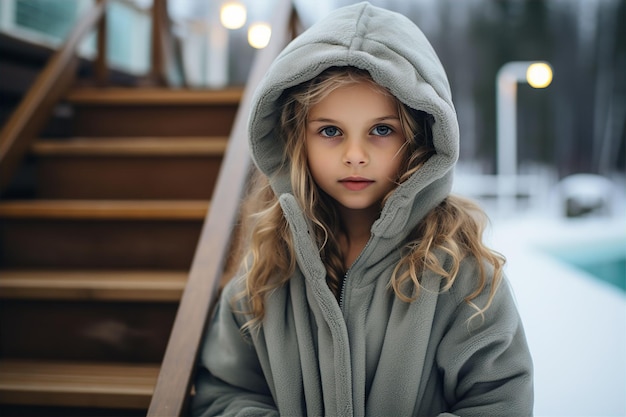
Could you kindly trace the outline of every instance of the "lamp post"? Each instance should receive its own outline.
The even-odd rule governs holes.
[[[520,82],[526,82],[534,88],[545,88],[552,82],[552,68],[547,62],[520,61],[513,61],[503,65],[497,73],[497,122],[497,166],[496,164],[498,183],[498,205],[501,212],[513,209],[517,191],[517,85]]]
[[[205,81],[205,85],[212,88],[223,88],[228,84],[229,76],[228,66],[229,44],[229,37],[228,30],[237,29],[243,27],[246,21],[247,16],[245,7],[242,3],[235,1],[228,1],[221,4],[213,4],[211,13],[207,27],[206,40],[207,46],[204,65]]]

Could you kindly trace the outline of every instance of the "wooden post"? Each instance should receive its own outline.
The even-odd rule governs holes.
[[[94,66],[95,80],[97,85],[102,86],[107,84],[109,76],[107,62],[107,21],[106,8],[98,24],[97,31],[97,54]],[[105,3],[106,0],[97,0],[100,5],[101,3],[105,7],[107,6],[102,3]]]
[[[167,0],[153,0],[152,17],[151,62],[150,80],[157,85],[166,85],[167,83],[164,53],[165,34],[167,30]]]

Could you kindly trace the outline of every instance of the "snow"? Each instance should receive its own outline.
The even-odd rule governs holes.
[[[532,215],[493,219],[488,239],[493,247],[507,257],[506,273],[512,285],[525,328],[535,367],[535,416],[626,416],[626,292],[561,261],[546,251],[546,247],[588,245],[590,251],[601,242],[618,242],[626,258],[626,216],[571,219],[543,216],[536,213]]]

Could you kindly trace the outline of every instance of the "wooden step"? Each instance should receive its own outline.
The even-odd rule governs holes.
[[[82,87],[71,90],[65,99],[76,104],[94,105],[99,104],[131,106],[138,104],[161,105],[168,106],[172,104],[181,105],[218,105],[227,104],[238,105],[243,95],[243,89],[237,87],[221,89],[178,89],[153,87],[135,88],[111,87],[106,88],[92,87]]]
[[[3,358],[36,358],[50,360],[110,361],[143,363],[150,362],[158,363],[162,360],[179,303],[170,301],[158,302],[152,301],[80,300],[31,299],[1,298],[0,303],[0,351]]]
[[[183,137],[163,138],[155,137],[125,138],[74,138],[66,140],[40,140],[31,148],[36,164],[36,194],[42,198],[117,199],[207,199],[211,197],[228,141],[228,137]]]
[[[242,89],[210,90],[194,90],[184,89],[178,90],[151,88],[80,88],[72,91],[66,98],[74,110],[74,136],[160,136],[228,136],[234,121],[242,94]]]
[[[86,269],[93,270],[128,269],[143,270],[148,269],[189,270],[209,203],[204,200],[174,201],[162,201],[54,200],[0,201],[0,267],[7,269]]]
[[[17,200],[0,202],[0,219],[34,219],[72,219],[76,220],[85,219],[114,220],[203,220],[209,207],[209,201],[171,201],[167,200],[159,201],[97,200]]]
[[[85,363],[33,361],[27,360],[12,360],[2,359],[0,363],[0,403],[9,404],[63,406],[87,407],[147,409],[158,375],[159,365]]]
[[[178,302],[184,289],[188,273],[184,271],[81,271],[71,270],[67,271],[33,270],[0,270],[0,298],[7,299],[31,299],[76,300],[161,302],[163,301]]]
[[[176,137],[172,138],[152,137],[126,137],[104,138],[98,137],[61,139],[63,140],[43,139],[35,143],[32,148],[32,153],[37,156],[62,157],[74,156],[78,157],[91,156],[99,156],[103,157],[114,156],[223,156],[228,143],[228,137],[224,136],[217,137]]]
[[[177,308],[187,277],[187,272],[151,271],[62,271],[0,270],[0,325],[2,329],[0,336],[0,351],[5,355],[16,357],[41,357],[60,360],[75,359],[88,360],[161,361]]]

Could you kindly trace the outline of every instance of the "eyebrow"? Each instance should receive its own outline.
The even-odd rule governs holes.
[[[327,118],[322,118],[324,117],[320,118],[312,119],[307,119],[307,122],[330,123],[339,123],[339,121],[333,119]],[[401,119],[397,116],[393,115],[387,115],[389,116],[385,116],[378,118],[373,119],[372,122],[382,122],[388,120],[395,120],[399,121]]]

